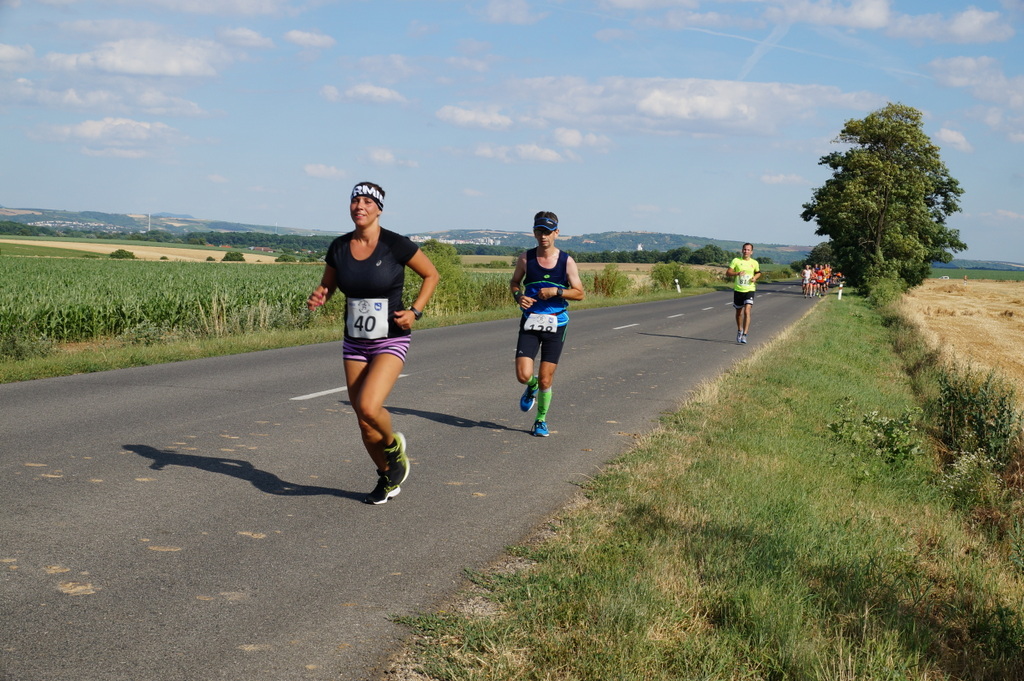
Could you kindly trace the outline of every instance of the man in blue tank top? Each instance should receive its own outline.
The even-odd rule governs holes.
[[[515,366],[517,381],[526,386],[520,400],[520,409],[526,413],[537,404],[537,414],[531,433],[539,437],[548,437],[547,414],[551,403],[553,378],[565,341],[569,318],[567,311],[569,300],[583,301],[585,295],[575,260],[555,246],[558,230],[558,218],[553,212],[542,211],[535,215],[533,230],[538,246],[519,255],[510,284],[512,294],[522,312],[519,327]],[[538,351],[542,357],[538,375],[534,375],[534,365]]]

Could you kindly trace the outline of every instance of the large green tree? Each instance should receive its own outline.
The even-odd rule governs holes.
[[[832,177],[814,191],[812,200],[803,206],[802,219],[817,222],[816,234],[830,237],[835,265],[841,266],[851,285],[868,285],[881,280],[895,280],[905,287],[917,286],[928,276],[932,262],[950,262],[954,253],[968,248],[959,238],[959,231],[946,226],[946,218],[960,210],[958,200],[963,192],[940,158],[939,149],[922,130],[922,114],[912,107],[892,103],[860,120],[848,120],[835,142],[850,147],[821,157],[819,163],[832,169]]]

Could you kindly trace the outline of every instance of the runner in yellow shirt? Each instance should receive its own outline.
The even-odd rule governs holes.
[[[751,313],[757,280],[761,275],[758,262],[752,258],[753,248],[752,244],[746,242],[742,248],[742,257],[734,258],[727,269],[727,276],[734,277],[734,294],[733,305],[736,312],[737,333],[736,342],[743,344],[747,343],[747,334],[751,319]]]

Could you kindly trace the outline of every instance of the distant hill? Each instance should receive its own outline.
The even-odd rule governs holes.
[[[187,214],[177,214],[161,212],[162,213],[158,213],[152,214],[152,217],[165,218],[193,219],[196,219],[192,216]]]
[[[633,231],[562,235],[558,241],[559,247],[569,251],[584,252],[623,251],[668,251],[683,247],[696,250],[706,245],[714,245],[731,252],[739,252],[744,242],[740,241],[688,235]],[[530,232],[512,232],[493,230],[445,230],[433,232],[425,232],[408,235],[418,241],[423,241],[431,238],[454,244],[473,244],[500,247],[528,248],[537,244]],[[804,259],[809,253],[812,246],[755,243],[755,257],[769,257],[773,262],[785,264]]]
[[[0,207],[0,220],[67,230],[89,230],[103,232],[145,232],[151,230],[161,230],[177,236],[184,236],[196,232],[256,232],[273,234],[312,235],[336,235],[341,232],[321,231],[200,219],[186,215],[166,212],[148,214],[115,214],[92,211],[69,211],[48,209]]]
[[[71,211],[30,208],[12,208],[0,206],[0,221],[44,227],[57,234],[72,232],[125,233],[142,235],[150,231],[167,233],[183,240],[198,232],[212,243],[216,239],[208,233],[224,234],[223,243],[236,242],[240,245],[268,245],[315,251],[325,249],[330,240],[342,232],[327,230],[314,230],[200,219],[184,214],[165,212],[146,214],[115,214],[93,211]],[[645,250],[666,252],[685,247],[693,251],[710,244],[730,252],[740,252],[742,241],[688,235],[633,231],[613,231],[609,232],[562,236],[558,244],[566,250],[584,253]],[[463,253],[467,247],[486,254],[491,247],[496,253],[532,247],[535,243],[531,233],[480,229],[476,230],[462,229],[415,233],[408,236],[419,242],[434,239],[458,245]],[[755,257],[770,258],[774,263],[787,264],[806,258],[813,246],[755,242]],[[958,259],[947,264],[935,263],[936,268],[1010,270],[1024,269],[1023,263]]]

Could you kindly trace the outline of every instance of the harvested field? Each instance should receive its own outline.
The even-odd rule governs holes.
[[[159,260],[164,257],[169,260],[196,262],[206,261],[211,256],[219,261],[228,250],[236,250],[243,253],[246,262],[255,263],[273,263],[277,257],[273,255],[259,254],[239,249],[195,249],[161,246],[154,242],[143,242],[127,245],[122,243],[116,244],[93,241],[89,242],[25,240],[13,238],[1,238],[0,243],[17,243],[41,248],[50,247],[76,250],[103,255],[108,255],[118,249],[128,250],[135,254],[136,258],[143,260]]]
[[[995,369],[1018,388],[1018,395],[1024,402],[1024,355],[1019,348],[1024,335],[1024,282],[1017,281],[955,280],[927,280],[923,285],[912,290],[902,302],[910,318],[917,320],[930,344],[941,349],[944,354],[962,364],[968,363],[977,368]]]

